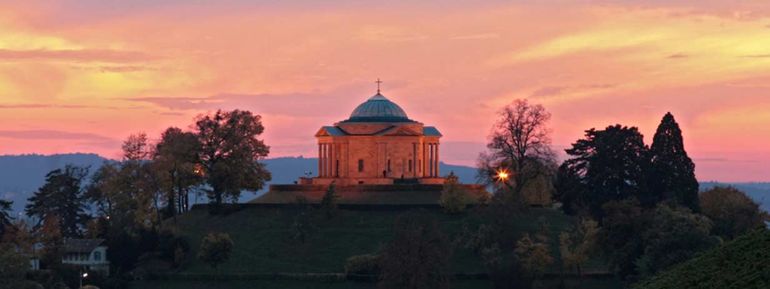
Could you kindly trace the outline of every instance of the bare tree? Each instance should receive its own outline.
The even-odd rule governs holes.
[[[481,155],[479,159],[479,175],[480,179],[487,182],[500,181],[515,195],[520,195],[530,182],[539,178],[552,176],[555,165],[555,155],[551,148],[550,131],[546,126],[551,116],[541,104],[530,104],[526,99],[517,99],[499,111],[499,118],[493,127],[488,145],[489,152]]]

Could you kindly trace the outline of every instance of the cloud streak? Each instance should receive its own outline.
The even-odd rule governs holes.
[[[23,60],[56,60],[78,62],[112,62],[117,63],[140,62],[144,62],[157,59],[158,58],[141,52],[103,49],[67,49],[53,50],[45,49],[23,50],[0,49],[0,61]]]

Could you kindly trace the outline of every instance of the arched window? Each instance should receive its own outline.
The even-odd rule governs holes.
[[[393,171],[391,169],[391,161],[392,160],[388,159],[387,164],[387,171],[389,172]]]
[[[96,250],[93,254],[94,261],[101,261],[102,255],[101,257],[101,252],[97,251]]]
[[[358,161],[358,172],[363,172],[364,170],[364,160],[360,159]]]
[[[413,168],[412,164],[413,165],[411,158],[408,162],[408,171],[411,172],[412,172]]]

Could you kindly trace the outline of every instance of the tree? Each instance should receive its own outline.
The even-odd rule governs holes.
[[[644,241],[641,235],[644,230],[649,227],[650,222],[649,217],[636,199],[632,198],[618,201],[611,201],[604,204],[602,208],[605,215],[601,222],[601,228],[599,232],[598,244],[601,251],[609,262],[612,269],[622,278],[626,278],[635,275],[637,271],[634,262],[643,254],[644,248]]]
[[[762,228],[765,225],[763,221],[764,215],[758,204],[741,191],[733,187],[722,187],[718,186],[700,193],[700,208],[702,213],[710,219],[713,223],[712,233],[726,239],[732,239],[758,228]]]
[[[237,200],[243,190],[257,191],[263,187],[266,181],[271,179],[270,174],[261,161],[269,154],[269,148],[263,141],[258,138],[264,130],[260,116],[247,111],[236,110],[230,111],[223,111],[219,110],[214,114],[199,117],[195,125],[197,134],[201,147],[199,158],[202,165],[205,180],[209,187],[208,196],[214,207],[220,206],[225,198]]]
[[[0,286],[4,285],[8,282],[19,282],[25,278],[25,274],[29,268],[29,259],[24,257],[11,243],[0,243],[0,280],[2,280]],[[10,289],[14,287],[6,287]]]
[[[565,214],[571,215],[580,214],[584,215],[588,213],[589,203],[587,185],[578,167],[565,162],[558,168],[555,185],[555,193],[553,196],[554,200],[561,202],[561,207]]]
[[[1,242],[6,233],[12,232],[14,228],[12,223],[13,217],[11,217],[11,213],[13,201],[0,200],[0,242]]]
[[[553,263],[553,257],[552,257],[547,243],[542,241],[530,238],[529,234],[525,233],[523,237],[517,241],[514,252],[516,255],[517,259],[532,278],[536,278],[541,277],[549,265]]]
[[[652,214],[650,226],[642,234],[644,245],[644,253],[635,263],[640,274],[647,277],[652,276],[656,273],[667,269],[677,264],[690,259],[700,252],[709,249],[717,244],[718,240],[709,234],[712,226],[709,219],[701,215],[692,213],[688,208],[680,207],[672,207],[667,204],[661,204],[656,207]]]
[[[530,181],[542,176],[549,176],[553,174],[554,154],[550,146],[551,142],[549,135],[549,130],[546,125],[551,116],[541,104],[534,105],[523,99],[519,99],[504,107],[499,113],[499,118],[493,127],[488,145],[489,153],[481,156],[479,162],[479,177],[489,183],[495,180],[500,171],[505,171],[511,176],[510,180],[501,179],[502,183],[509,188],[505,191],[515,196],[520,197]]]
[[[693,162],[688,156],[683,143],[682,131],[671,113],[667,113],[663,118],[654,136],[650,150],[651,154],[651,171],[652,191],[662,195],[656,196],[659,200],[663,200],[670,199],[679,205],[687,207],[694,211],[698,211],[698,197],[699,185],[694,172],[695,166]]]
[[[333,181],[327,190],[324,194],[321,200],[320,206],[324,213],[327,219],[331,219],[336,214],[337,210],[337,201],[339,197],[336,193],[335,187],[335,183]]]
[[[394,225],[394,237],[384,248],[381,258],[381,278],[379,288],[449,288],[449,262],[451,254],[451,248],[445,235],[440,231],[436,219],[421,212],[416,213],[412,212],[399,216]]]
[[[559,237],[560,245],[559,247],[562,260],[562,265],[566,268],[575,268],[579,276],[582,276],[584,264],[588,261],[591,253],[595,247],[598,233],[598,225],[594,220],[584,218],[580,220],[578,224],[569,231],[561,233]]]
[[[162,187],[165,192],[165,200],[166,204],[165,213],[168,216],[173,216],[178,213],[185,212],[189,209],[189,194],[190,188],[200,184],[202,180],[198,160],[200,149],[200,144],[196,134],[189,132],[183,132],[180,128],[171,127],[162,133],[160,142],[156,144],[153,154],[153,165],[161,180]]]
[[[446,212],[450,214],[459,214],[464,212],[469,203],[467,191],[459,184],[459,178],[451,171],[450,174],[446,177],[440,197],[439,203]]]
[[[231,254],[233,246],[233,242],[228,233],[208,233],[202,240],[198,254],[198,258],[203,262],[209,265],[213,268],[216,269],[218,265],[228,261]]]
[[[55,219],[58,224],[58,228],[63,237],[75,238],[81,236],[81,231],[89,217],[85,212],[85,200],[82,185],[83,181],[89,169],[68,165],[63,169],[57,169],[52,171],[47,174],[45,184],[30,198],[25,210],[28,216],[37,218],[38,222],[36,227],[40,227],[43,221]]]
[[[572,192],[572,198],[588,201],[588,207],[593,216],[599,220],[603,217],[602,206],[606,202],[634,197],[645,203],[648,199],[648,189],[646,175],[649,169],[648,147],[643,143],[643,137],[636,127],[627,127],[619,125],[614,125],[602,130],[591,129],[586,131],[585,138],[577,141],[565,152],[572,157],[564,162],[562,170],[575,175],[578,181],[581,185],[577,187],[585,190],[581,192]]]

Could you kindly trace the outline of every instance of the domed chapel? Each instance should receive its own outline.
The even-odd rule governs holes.
[[[271,184],[267,193],[250,202],[258,204],[291,204],[300,199],[318,203],[333,183],[341,205],[437,205],[445,180],[440,174],[439,165],[440,139],[443,135],[435,128],[409,118],[407,114],[399,105],[385,97],[380,91],[378,79],[377,93],[355,108],[348,118],[328,126],[321,127],[315,135],[318,152],[318,168],[316,177],[302,177],[293,184]],[[472,202],[488,194],[483,186],[475,184],[462,184]]]
[[[331,126],[324,126],[316,134],[319,160],[318,176],[312,180],[312,184],[328,184],[333,181],[339,185],[366,184],[391,184],[398,183],[443,184],[439,169],[439,140],[442,135],[436,128],[411,119],[401,107],[384,96],[378,88],[377,93],[355,108],[348,119],[338,122]]]

